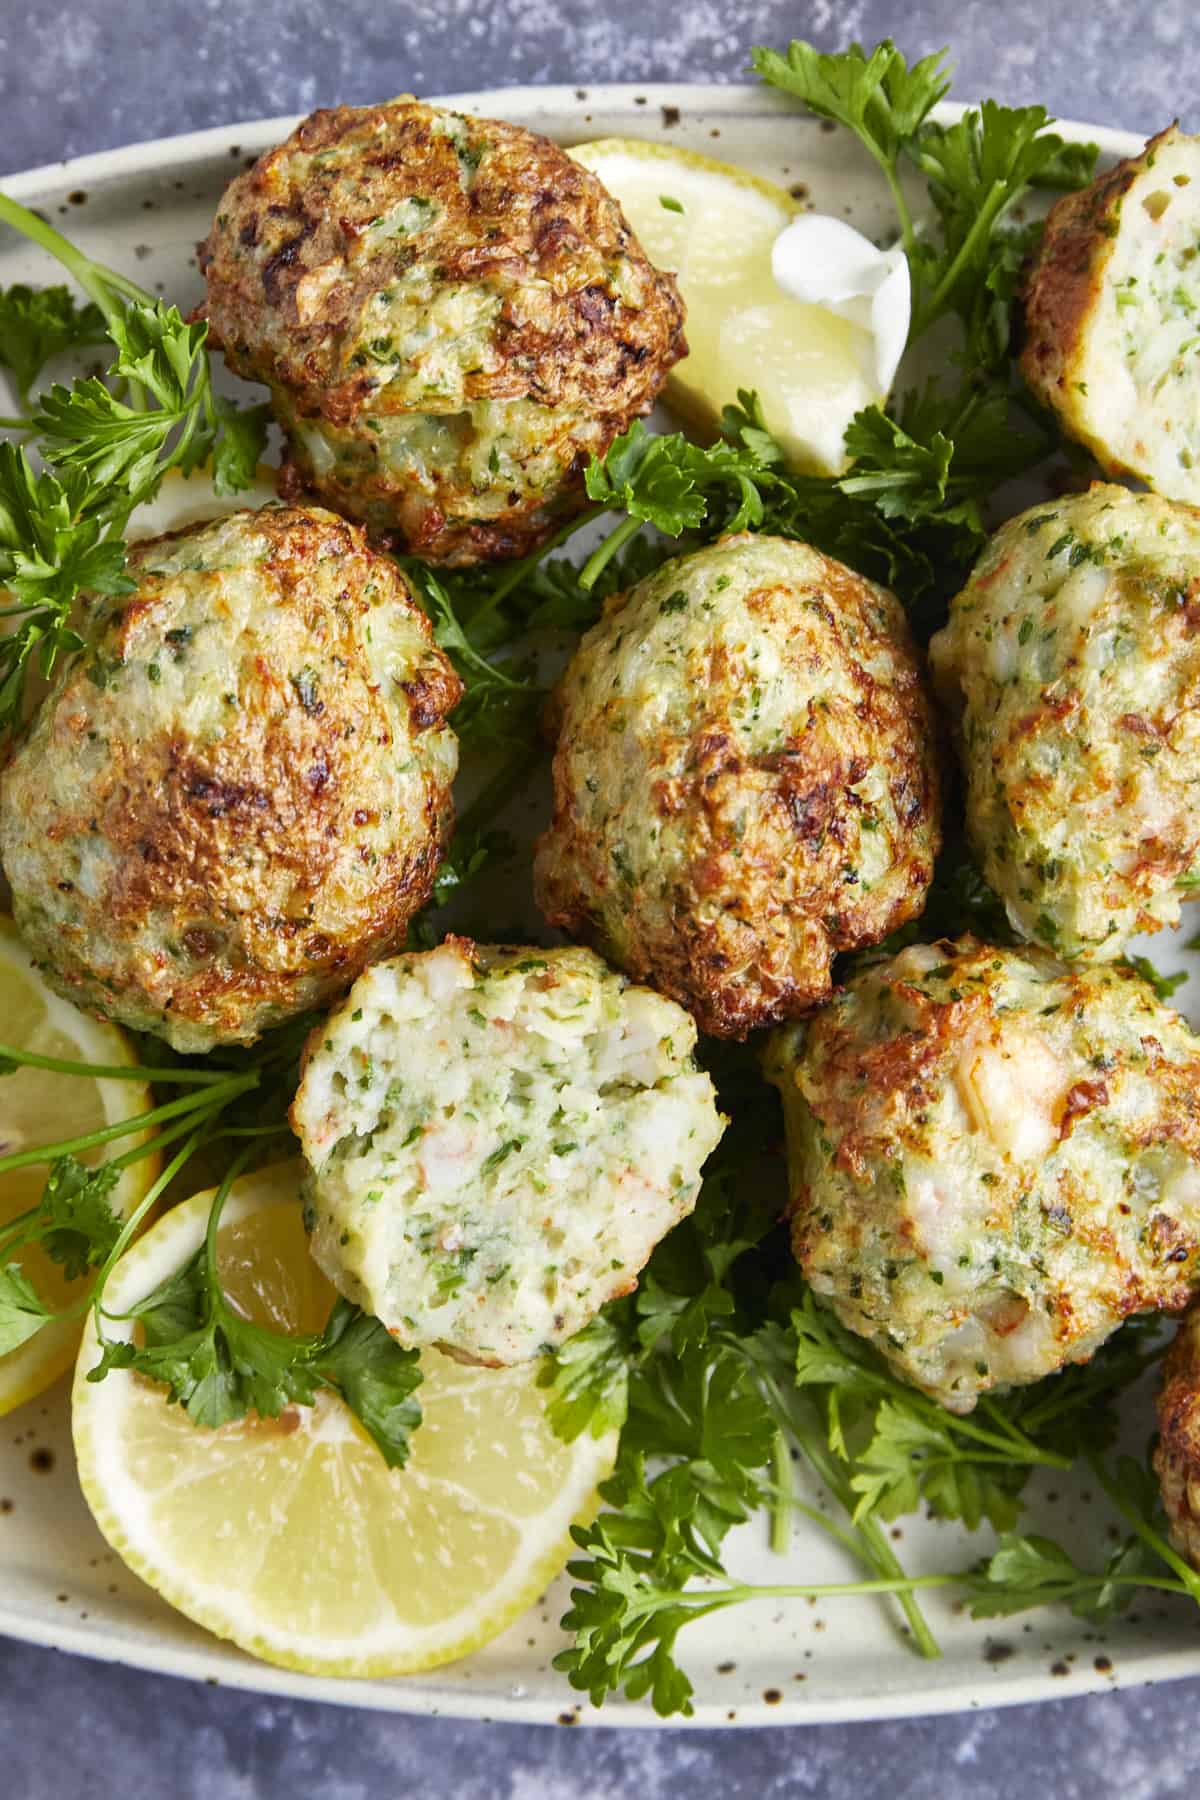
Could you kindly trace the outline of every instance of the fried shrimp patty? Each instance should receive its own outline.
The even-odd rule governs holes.
[[[929,649],[936,681],[960,716],[959,739],[966,777],[968,828],[974,850],[1017,930],[1070,958],[1117,955],[1131,935],[1179,922],[1181,901],[1200,889],[1200,510],[1113,485],[1095,484],[1087,493],[1033,508],[997,531]]]
[[[1200,303],[1200,138],[1186,136],[1174,125],[1084,189],[1061,197],[1052,209],[1023,291],[1025,341],[1019,366],[1033,394],[1056,413],[1065,433],[1090,448],[1106,472],[1138,476],[1165,496],[1200,502],[1200,389],[1197,385],[1197,313]]]
[[[553,821],[537,848],[534,887],[551,923],[594,943],[637,980],[646,980],[689,1008],[705,1031],[732,1037],[801,1012],[829,995],[832,956],[839,950],[875,942],[920,911],[939,841],[939,800],[930,715],[915,652],[894,596],[802,543],[746,534],[676,560],[606,605],[602,619],[583,639],[558,689]]]
[[[525,554],[584,503],[582,466],[653,404],[671,366],[684,354],[683,308],[674,279],[650,265],[616,203],[595,178],[549,140],[523,128],[431,107],[406,97],[375,106],[318,111],[228,187],[202,252],[210,330],[236,373],[267,384],[290,447],[289,480],[425,558],[458,563]]]
[[[265,1028],[340,993],[370,958],[402,942],[408,919],[428,894],[450,825],[458,742],[443,720],[462,689],[392,562],[368,549],[361,530],[324,511],[267,507],[136,544],[128,552],[133,593],[89,602],[83,650],[70,659],[0,780],[0,852],[19,929],[54,985],[69,998],[191,1053],[256,1038]]]
[[[379,963],[361,976],[340,1009],[313,1033],[291,1117],[312,1171],[307,1205],[314,1257],[341,1292],[378,1316],[404,1345],[436,1344],[468,1360],[498,1365],[528,1360],[579,1331],[610,1298],[629,1291],[656,1242],[696,1203],[702,1165],[724,1129],[711,1082],[693,1063],[695,1025],[673,1002],[623,981],[586,948],[498,949],[451,937],[440,948]]]
[[[1172,1543],[1193,1566],[1200,1570],[1200,1308],[1193,1308],[1184,1318],[1165,1359],[1157,1402],[1159,1439],[1154,1458]]]
[[[1182,1309],[1200,1290],[1200,1042],[1132,970],[1104,965],[1070,968],[1040,950],[1000,950],[968,939],[913,947],[858,974],[829,1007],[772,1038],[767,1071],[783,1096],[789,1148],[793,1250],[808,1279],[846,1326],[870,1340],[904,1378],[956,1411],[965,1412],[990,1388],[1033,1381],[1090,1355],[1131,1313]]]

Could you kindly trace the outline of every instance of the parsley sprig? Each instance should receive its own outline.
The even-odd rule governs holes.
[[[987,1395],[971,1415],[957,1416],[900,1380],[870,1345],[844,1328],[797,1275],[779,1218],[786,1192],[778,1118],[749,1051],[725,1046],[708,1052],[731,1125],[709,1165],[696,1211],[654,1252],[635,1294],[614,1302],[558,1352],[543,1374],[551,1423],[562,1438],[621,1429],[615,1474],[600,1489],[608,1508],[590,1527],[576,1530],[571,1605],[562,1623],[573,1639],[555,1664],[598,1705],[607,1694],[649,1695],[660,1712],[691,1711],[691,1684],[675,1653],[683,1626],[711,1612],[760,1596],[865,1594],[895,1605],[916,1651],[936,1657],[938,1645],[919,1603],[924,1589],[955,1588],[980,1616],[1042,1602],[1030,1597],[1041,1580],[1049,1600],[1070,1594],[1080,1610],[1108,1591],[1132,1592],[1138,1580],[1200,1595],[1200,1576],[1189,1586],[1176,1558],[1165,1571],[1145,1481],[1139,1491],[1126,1470],[1111,1496],[1128,1518],[1142,1550],[1128,1546],[1115,1572],[1035,1570],[1052,1553],[1017,1532],[1030,1475],[1088,1466],[1105,1486],[1102,1458],[1116,1435],[1116,1400],[1159,1358],[1154,1323],[1132,1322],[1088,1364],[1006,1395]],[[861,1573],[842,1583],[743,1584],[727,1577],[722,1550],[730,1530],[761,1513],[769,1520],[772,1547],[786,1552],[794,1519],[803,1517],[848,1552]],[[973,1568],[909,1575],[884,1528],[917,1509],[1003,1534],[998,1552]],[[797,1458],[830,1504],[813,1508],[794,1491]]]
[[[250,1097],[274,1075],[278,1050],[273,1045],[240,1068],[162,1064],[101,1066],[46,1056],[0,1044],[0,1078],[25,1067],[73,1078],[123,1080],[154,1084],[169,1096],[130,1117],[73,1137],[0,1155],[0,1177],[20,1169],[44,1166],[48,1170],[40,1199],[0,1230],[0,1345],[5,1351],[25,1342],[54,1319],[77,1316],[93,1303],[136,1226],[185,1162],[221,1131],[279,1139],[287,1129],[279,1118],[266,1125],[251,1122],[244,1109]],[[121,1173],[139,1161],[180,1144],[168,1165],[169,1177],[159,1176],[129,1223],[113,1210],[112,1197]],[[38,1295],[21,1260],[35,1244],[72,1279],[94,1278],[81,1294],[61,1310],[49,1306]],[[125,1138],[128,1146],[98,1162],[94,1159]]]
[[[1031,185],[1078,189],[1090,179],[1097,153],[1095,147],[1070,144],[1048,129],[1054,122],[1042,106],[1007,108],[989,100],[949,125],[929,117],[952,83],[942,50],[911,65],[889,39],[867,52],[858,44],[841,53],[822,53],[803,40],[794,40],[783,53],[763,46],[752,50],[751,67],[763,80],[795,97],[808,111],[850,129],[881,170],[893,200],[901,242],[909,262],[914,300],[910,344],[948,313],[957,317],[964,328],[966,365],[975,372],[1002,365],[1009,349],[1007,314],[1019,263],[1035,239],[1037,226],[1011,230],[1006,221]],[[936,236],[914,219],[901,178],[906,165],[924,176],[937,220]]]
[[[969,1574],[966,1583],[973,1617],[1005,1616],[1047,1604],[1065,1606],[1076,1616],[1101,1624],[1126,1607],[1140,1588],[1183,1595],[1200,1605],[1200,1575],[1170,1545],[1157,1482],[1149,1463],[1122,1454],[1111,1469],[1095,1451],[1088,1453],[1086,1465],[1129,1530],[1099,1569],[1085,1569],[1063,1546],[1040,1534],[1005,1533],[995,1553]]]
[[[411,1435],[421,1421],[421,1409],[413,1396],[422,1379],[417,1352],[401,1349],[379,1321],[339,1296],[321,1333],[288,1334],[257,1324],[234,1309],[224,1291],[218,1266],[217,1244],[221,1217],[233,1183],[255,1152],[249,1145],[228,1167],[210,1209],[204,1246],[185,1264],[127,1312],[116,1316],[104,1308],[102,1286],[93,1303],[103,1355],[87,1377],[101,1382],[113,1368],[129,1369],[166,1386],[168,1401],[181,1405],[196,1425],[213,1429],[251,1413],[273,1419],[291,1404],[312,1405],[322,1387],[336,1392],[362,1423],[389,1467],[402,1467],[408,1459]],[[141,1326],[142,1342],[110,1335],[105,1325],[119,1317]]]
[[[252,1163],[286,1154],[294,1147],[285,1113],[296,1085],[300,1050],[312,1020],[304,1017],[268,1037],[251,1052],[231,1052],[200,1065],[183,1061],[101,1067],[0,1045],[0,1077],[26,1067],[67,1076],[151,1082],[171,1096],[126,1120],[65,1140],[0,1156],[0,1175],[18,1168],[48,1165],[40,1200],[0,1233],[0,1355],[16,1348],[53,1321],[93,1311],[103,1354],[88,1379],[100,1381],[114,1368],[130,1368],[163,1384],[198,1426],[215,1427],[252,1412],[274,1418],[289,1404],[312,1404],[321,1388],[334,1389],[357,1416],[390,1466],[402,1467],[421,1414],[413,1395],[421,1379],[416,1353],[401,1350],[378,1321],[339,1298],[321,1334],[284,1334],[259,1325],[237,1313],[225,1294],[218,1269],[217,1242],[221,1216],[235,1178]],[[241,1143],[215,1193],[203,1249],[127,1314],[140,1328],[141,1343],[108,1332],[105,1299],[108,1281],[142,1221],[193,1158],[222,1144]],[[40,1297],[21,1259],[35,1245],[84,1287],[65,1307],[54,1309]],[[124,1168],[174,1147],[173,1154],[127,1221],[113,1211],[112,1196]],[[131,1147],[93,1166],[80,1160],[126,1137]]]
[[[33,667],[49,678],[59,658],[82,644],[72,616],[80,592],[108,595],[131,591],[126,573],[124,533],[134,509],[152,498],[169,468],[186,474],[210,460],[216,491],[225,495],[250,485],[265,441],[267,409],[258,406],[240,412],[214,394],[205,347],[207,327],[185,322],[178,311],[117,272],[90,259],[39,216],[0,193],[0,220],[57,258],[89,299],[78,308],[65,289],[10,288],[0,295],[0,360],[12,370],[23,403],[29,405],[29,389],[51,354],[100,342],[100,326],[116,352],[105,379],[82,377],[68,387],[54,383],[15,424],[36,445],[44,466],[36,470],[23,444],[0,444],[0,582],[13,596],[4,616],[18,621],[0,641],[0,733],[20,722],[26,674]]]

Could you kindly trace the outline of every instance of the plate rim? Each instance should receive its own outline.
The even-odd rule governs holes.
[[[194,1647],[154,1646],[92,1635],[80,1624],[65,1619],[61,1626],[19,1614],[0,1602],[0,1636],[103,1663],[216,1687],[381,1713],[461,1719],[482,1723],[555,1725],[596,1729],[681,1730],[737,1730],[875,1722],[960,1715],[1161,1685],[1200,1675],[1200,1651],[1165,1651],[1139,1660],[1129,1675],[1072,1667],[1068,1683],[1053,1684],[1044,1672],[1008,1677],[994,1695],[986,1692],[976,1672],[918,1697],[911,1688],[876,1695],[865,1707],[861,1697],[824,1697],[811,1703],[788,1694],[776,1705],[760,1699],[738,1703],[733,1719],[722,1701],[697,1701],[693,1715],[657,1716],[648,1702],[612,1697],[596,1708],[562,1676],[562,1702],[511,1693],[501,1700],[477,1698],[468,1688],[436,1687],[437,1671],[367,1680],[309,1674],[261,1661],[188,1621],[200,1639]],[[208,1639],[229,1657],[215,1673]]]
[[[622,82],[580,88],[567,84],[521,84],[427,96],[429,103],[450,105],[470,111],[478,101],[492,107],[498,99],[525,115],[571,112],[586,101],[597,110],[627,111],[643,97],[648,118],[662,104],[740,118],[786,116],[801,125],[816,126],[817,122],[798,113],[786,95],[754,83]],[[285,138],[307,114],[296,113],[232,122],[125,144],[0,176],[0,187],[19,200],[70,180],[112,181],[146,172],[150,166],[161,169],[199,161],[215,152],[228,153],[230,136],[246,140],[245,148]],[[1069,141],[1097,142],[1102,156],[1125,157],[1142,148],[1147,140],[1135,131],[1066,119],[1054,119],[1053,128]],[[979,103],[942,101],[930,115],[941,123],[953,123]]]
[[[487,1700],[462,1687],[437,1688],[436,1673],[365,1682],[303,1674],[259,1661],[206,1634],[193,1646],[146,1643],[48,1615],[43,1619],[10,1604],[0,1594],[0,1636],[174,1679],[373,1711],[477,1720],[481,1723],[553,1723],[554,1701],[513,1694]],[[914,1685],[870,1698],[825,1696],[810,1703],[791,1693],[779,1703],[740,1700],[733,1720],[719,1701],[698,1702],[693,1716],[660,1719],[646,1703],[613,1698],[597,1709],[563,1679],[557,1723],[640,1730],[751,1729],[785,1725],[815,1725],[957,1714],[1149,1685],[1200,1675],[1200,1646],[1195,1651],[1165,1650],[1140,1657],[1126,1675],[1075,1668],[1070,1682],[1051,1688],[1046,1673],[1013,1674],[991,1694],[975,1668],[961,1678],[920,1693]],[[431,102],[473,111],[513,111],[523,118],[570,116],[579,109],[636,116],[644,106],[647,124],[661,107],[677,107],[695,115],[743,120],[783,116],[811,127],[787,96],[752,82],[653,82],[522,84],[428,96]],[[113,187],[147,174],[170,175],[238,148],[255,154],[288,134],[305,114],[290,114],[221,124],[103,149],[0,176],[0,188],[22,202],[85,185]],[[1052,125],[1067,141],[1096,142],[1105,161],[1134,154],[1146,141],[1137,131],[1059,118]],[[975,102],[942,102],[932,115],[942,123],[956,122]],[[214,1672],[213,1656],[223,1652],[221,1667]]]

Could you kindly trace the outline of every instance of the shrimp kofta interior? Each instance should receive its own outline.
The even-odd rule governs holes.
[[[308,1209],[313,1255],[340,1291],[379,1317],[405,1346],[436,1344],[464,1359],[498,1365],[528,1360],[574,1335],[611,1298],[629,1291],[655,1244],[695,1206],[703,1164],[724,1130],[711,1081],[692,1061],[697,1033],[686,1012],[661,996],[628,983],[585,948],[496,947],[450,937],[439,948],[378,963],[361,977],[340,1009],[312,1035],[292,1119],[311,1169]]]

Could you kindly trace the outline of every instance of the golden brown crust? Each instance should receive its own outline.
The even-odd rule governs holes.
[[[969,937],[937,945],[954,968],[953,997],[935,998],[911,981],[896,980],[890,986],[903,1011],[906,1029],[871,1040],[839,1033],[829,1013],[816,1026],[822,1045],[822,1127],[837,1144],[834,1165],[855,1181],[865,1181],[872,1169],[893,1163],[898,1145],[923,1153],[925,1124],[967,1043],[977,1050],[1003,1049],[1012,1020],[995,1005],[986,983],[996,954],[991,947]],[[1091,1215],[1087,1188],[1068,1171],[1061,1179],[1057,1199],[1073,1219],[1076,1244],[1110,1261],[1114,1277],[1106,1301],[1121,1319],[1151,1308],[1178,1312],[1194,1298],[1200,1254],[1200,1231],[1186,1230],[1165,1211],[1149,1215],[1144,1241],[1153,1258],[1153,1272],[1120,1262],[1108,1223]],[[1145,1074],[1155,1085],[1154,1111],[1130,1118],[1122,1128],[1129,1151],[1170,1143],[1200,1164],[1200,1060],[1186,1064],[1165,1056],[1158,1040],[1147,1033],[1138,1043]],[[1047,1103],[1060,1144],[1091,1115],[1108,1106],[1113,1096],[1108,1080],[1084,1078]],[[1082,1018],[1095,1003],[1094,979],[1087,971],[1063,966],[1056,1007]],[[800,1194],[792,1195],[793,1253],[804,1266],[824,1235]],[[1061,1292],[1053,1299],[1060,1337],[1068,1339],[1071,1328],[1071,1299]],[[1014,1231],[1019,1204],[1009,1208],[1004,1230]]]
[[[280,491],[290,498],[311,490],[428,558],[459,561],[526,553],[583,501],[582,467],[655,400],[671,365],[685,353],[682,304],[673,277],[651,268],[619,208],[597,179],[546,138],[506,122],[472,119],[403,98],[376,106],[319,110],[229,186],[200,255],[208,286],[203,314],[231,369],[268,385],[291,445]],[[465,445],[393,436],[406,420],[468,418]],[[511,464],[505,454],[471,461],[471,444],[492,430],[522,445]],[[314,455],[306,420],[318,423],[330,453]]]
[[[1083,330],[1099,295],[1115,235],[1115,219],[1123,197],[1142,170],[1147,155],[1156,139],[1145,150],[1123,161],[1083,189],[1061,196],[1050,210],[1038,250],[1027,272],[1021,292],[1024,341],[1018,364],[1032,394],[1056,410],[1071,379]]]
[[[1194,1308],[1183,1320],[1163,1364],[1162,1380],[1157,1400],[1159,1436],[1154,1458],[1173,1544],[1195,1568],[1200,1569],[1200,1308]]]
[[[958,739],[965,777],[967,830],[984,875],[1018,931],[1072,958],[1114,956],[1134,933],[1177,923],[1200,853],[1194,781],[1200,742],[1200,649],[1196,573],[1200,551],[1200,512],[1189,504],[1098,482],[1085,492],[1017,515],[996,532],[929,649],[936,682],[958,713]]]
[[[843,1322],[875,1343],[907,1378],[953,1407],[966,1408],[989,1387],[1036,1380],[1069,1362],[1085,1361],[1122,1321],[1137,1312],[1185,1310],[1200,1292],[1200,1051],[1191,1032],[1133,971],[1115,966],[1068,965],[1038,949],[1002,949],[969,938],[917,945],[861,969],[827,1007],[772,1040],[766,1073],[782,1092],[789,1142],[792,1248],[815,1292],[830,1299]]]
[[[1170,403],[1161,427],[1155,424],[1156,397],[1143,391],[1115,410],[1100,406],[1097,377],[1109,388],[1130,382],[1125,370],[1110,361],[1102,365],[1092,338],[1105,332],[1104,312],[1114,304],[1108,287],[1116,280],[1113,265],[1125,197],[1152,168],[1165,144],[1186,144],[1175,122],[1147,142],[1143,150],[1122,161],[1080,191],[1063,195],[1052,207],[1037,251],[1026,271],[1019,299],[1023,345],[1019,360],[1020,372],[1034,396],[1057,414],[1065,432],[1087,447],[1107,474],[1135,476],[1174,498],[1193,498],[1194,490],[1184,470],[1192,466],[1172,455],[1170,473],[1159,461],[1160,438],[1173,430]],[[1151,244],[1142,251],[1133,285],[1116,300],[1153,306],[1153,264],[1170,253],[1166,233],[1161,254]],[[1155,327],[1151,317],[1134,334],[1144,340]]]
[[[602,623],[583,641],[552,710],[561,729],[554,764],[555,812],[535,856],[535,892],[549,922],[601,949],[635,980],[647,982],[689,1008],[704,1031],[737,1039],[764,1025],[799,1016],[829,996],[833,955],[877,941],[922,910],[939,841],[940,800],[932,720],[915,648],[896,599],[807,547],[771,540],[729,539],[607,603]],[[746,717],[760,666],[774,669],[763,718]],[[636,646],[625,687],[607,685],[630,643]],[[772,561],[737,593],[744,567]]]
[[[302,412],[320,413],[339,426],[352,422],[376,395],[368,370],[347,371],[338,353],[359,331],[363,305],[380,286],[379,262],[367,257],[357,271],[346,255],[370,224],[399,200],[418,193],[441,209],[436,225],[422,236],[421,259],[436,263],[447,285],[495,279],[512,292],[492,366],[471,371],[464,386],[467,399],[532,397],[548,405],[593,404],[614,415],[640,410],[662,383],[657,360],[680,335],[683,309],[673,277],[655,272],[646,307],[622,312],[603,282],[607,265],[618,254],[648,267],[624,215],[597,179],[546,137],[494,119],[470,121],[490,145],[471,186],[464,190],[453,140],[435,130],[436,110],[409,100],[367,108],[341,107],[317,111],[230,185],[200,257],[209,288],[203,314],[233,367],[255,379],[288,385]],[[352,176],[314,160],[347,142],[364,146]],[[316,272],[322,284],[314,305],[304,285]],[[528,284],[541,290],[536,304],[518,292]],[[330,268],[341,273],[324,287]]]

